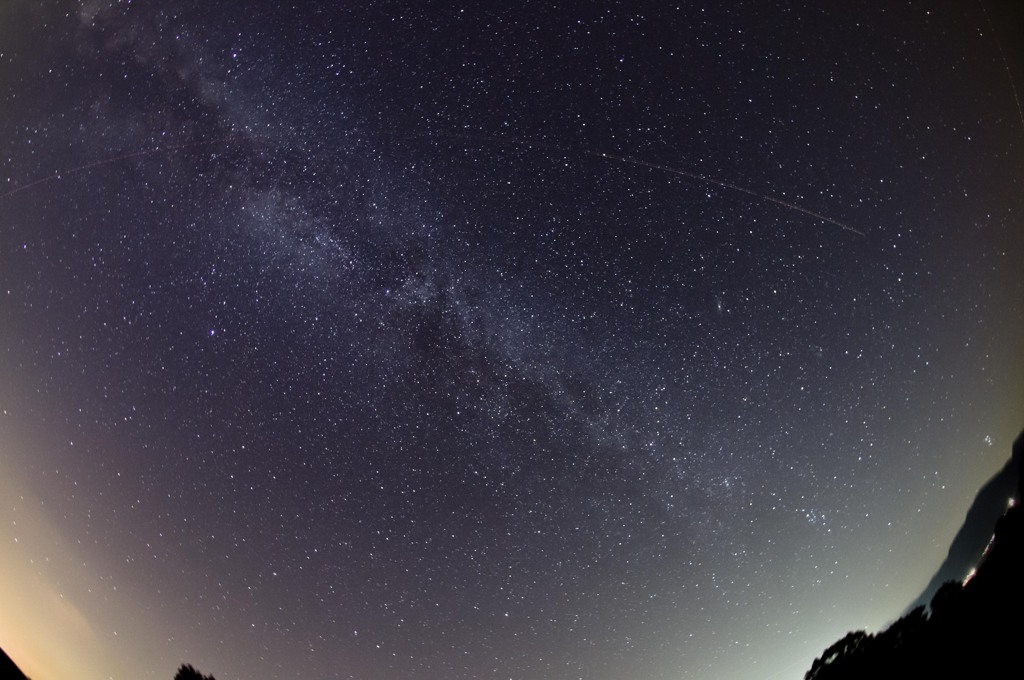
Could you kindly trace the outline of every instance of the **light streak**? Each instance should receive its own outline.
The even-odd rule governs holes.
[[[644,167],[745,194],[759,200],[769,202],[790,210],[795,211],[862,237],[866,236],[866,232],[791,202],[723,180],[676,167],[660,164],[629,156],[601,152],[584,149],[577,149],[528,139],[454,133],[423,133],[413,136],[431,138],[445,138],[476,142],[485,142],[517,146],[541,148],[568,154],[580,154],[637,167]]]
[[[998,38],[994,26],[988,13],[983,0],[978,0],[997,47],[1003,63],[1012,92],[1018,113],[1019,118],[1024,130],[1024,110],[1022,107],[1011,69],[1001,42]]]
[[[92,170],[96,168],[134,158],[142,157],[164,152],[170,152],[192,147],[211,145],[222,142],[238,140],[238,137],[230,136],[218,138],[168,145],[164,145],[133,152],[119,154],[115,156],[111,156],[82,165],[66,169],[38,179],[8,191],[0,195],[0,199],[5,199],[40,185]]]

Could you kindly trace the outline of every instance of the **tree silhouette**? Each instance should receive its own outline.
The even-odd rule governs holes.
[[[821,657],[816,658],[810,670],[805,674],[805,680],[819,680],[823,678],[831,678],[844,677],[849,671],[850,660],[859,656],[863,656],[866,649],[874,637],[862,630],[849,633],[824,651]]]
[[[174,680],[215,680],[214,675],[204,675],[197,670],[190,664],[182,664],[177,671]]]

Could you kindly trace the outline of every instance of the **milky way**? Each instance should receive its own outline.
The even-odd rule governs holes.
[[[1024,416],[1023,125],[1012,84],[1021,73],[1019,11],[967,2],[824,8],[817,3],[593,4],[581,9],[385,2],[357,6],[98,2],[8,2],[0,11],[0,141],[0,477],[2,524],[0,645],[35,678],[170,678],[182,661],[226,678],[798,678],[826,645],[852,629],[881,627],[913,600],[939,563],[976,489],[1004,463]]]

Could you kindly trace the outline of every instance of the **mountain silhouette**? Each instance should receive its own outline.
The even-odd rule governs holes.
[[[1008,501],[1011,497],[1021,498],[1020,491],[1021,458],[1024,453],[1024,431],[1014,442],[1010,461],[979,490],[966,515],[965,520],[953,539],[945,559],[922,592],[904,612],[904,616],[919,606],[928,604],[942,585],[951,580],[962,581],[981,558],[993,535],[993,528],[1000,517],[1007,511]]]
[[[980,491],[964,525],[950,550],[951,569],[976,548],[976,536],[990,536],[977,559],[974,575],[965,581],[960,574],[937,587],[928,604],[919,604],[884,631],[874,634],[858,631],[850,633],[826,649],[805,674],[805,680],[828,680],[930,678],[1016,676],[1011,669],[1020,667],[1019,644],[1024,628],[1024,507],[1020,503],[1022,485],[1020,460],[1024,451],[1023,432],[1014,443],[1011,462]],[[994,523],[994,533],[974,524],[994,507],[997,497],[1004,511]],[[1007,469],[1016,471],[1016,477],[1008,488]],[[1007,508],[1008,496],[1015,496],[1017,501]]]

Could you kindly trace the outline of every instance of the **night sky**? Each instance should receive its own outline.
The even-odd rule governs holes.
[[[1020,6],[973,2],[716,2],[470,3],[430,2],[240,3],[5,0],[0,11],[0,645],[36,680],[169,679],[184,661],[221,679],[799,679],[819,652],[850,629],[884,627],[915,598],[940,562],[976,490],[1002,466],[1024,421],[1024,144]]]

